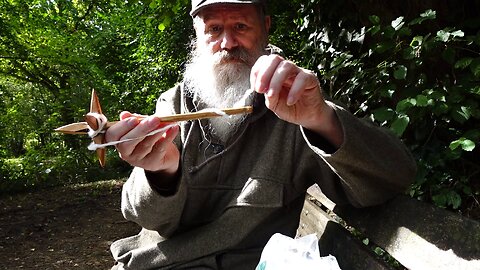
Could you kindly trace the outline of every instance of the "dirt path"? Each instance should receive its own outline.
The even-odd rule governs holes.
[[[78,185],[51,189],[0,198],[0,269],[109,269],[114,264],[108,247],[114,240],[138,233],[139,227],[135,224],[124,220],[120,211],[120,205],[121,181],[106,181],[82,185]]]

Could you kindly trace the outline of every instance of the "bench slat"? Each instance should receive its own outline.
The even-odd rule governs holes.
[[[331,254],[336,257],[339,264],[342,270],[366,269],[373,270],[382,270],[393,269],[377,258],[365,245],[355,238],[339,224],[334,221],[322,210],[310,200],[306,200],[301,216],[300,224],[297,236],[303,236],[313,233],[317,233],[321,255],[324,256]]]
[[[372,241],[383,248],[405,266],[410,269],[435,270],[457,269],[480,270],[480,223],[462,216],[406,196],[400,196],[389,202],[380,206],[363,209],[356,209],[352,207],[336,207],[335,212],[350,225],[361,231]]]

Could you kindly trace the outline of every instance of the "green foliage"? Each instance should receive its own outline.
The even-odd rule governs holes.
[[[191,30],[185,31],[191,20],[187,20],[186,2],[164,1],[128,1],[106,0],[88,2],[76,1],[34,1],[0,0],[0,91],[0,134],[3,139],[0,143],[0,193],[34,187],[123,176],[125,172],[125,164],[114,154],[109,156],[108,169],[100,171],[93,154],[86,149],[89,139],[84,137],[55,134],[52,129],[68,123],[81,121],[88,110],[91,89],[95,88],[99,94],[105,114],[112,120],[123,110],[146,114],[152,113],[159,93],[174,85],[181,71],[181,66],[187,56],[186,46]],[[175,24],[178,28],[171,28],[167,21]],[[174,18],[174,13],[185,14]]]
[[[470,197],[479,197],[480,193],[471,189],[478,180],[480,169],[478,162],[480,131],[480,71],[480,21],[475,14],[464,20],[469,22],[464,25],[438,21],[437,11],[430,9],[412,16],[407,20],[403,15],[387,20],[380,15],[362,14],[357,17],[349,17],[348,3],[355,3],[361,8],[371,9],[355,1],[342,1],[336,5],[327,1],[311,1],[302,7],[298,27],[303,36],[310,36],[304,45],[307,52],[315,57],[305,61],[305,65],[317,70],[328,93],[351,108],[358,116],[368,118],[390,129],[405,141],[418,161],[419,173],[409,192],[412,196],[425,200],[431,200],[439,206],[457,209]],[[329,21],[330,13],[339,15],[338,4],[344,8],[342,17],[336,21]],[[474,10],[476,3],[462,1],[459,5],[472,5]],[[329,11],[317,15],[322,9]]]
[[[342,102],[356,114],[386,127],[403,139],[418,161],[418,177],[409,192],[412,196],[433,202],[442,207],[461,208],[468,199],[479,200],[478,182],[480,168],[478,162],[480,131],[479,123],[480,111],[480,21],[476,11],[480,5],[478,0],[461,0],[454,3],[441,1],[422,4],[417,1],[380,1],[338,0],[282,1],[269,4],[273,20],[270,41],[283,49],[286,55],[302,66],[316,71],[327,94]],[[108,171],[99,171],[92,153],[86,150],[87,138],[54,134],[53,129],[67,123],[79,121],[88,109],[89,96],[92,87],[98,91],[106,116],[114,120],[123,109],[148,115],[153,112],[158,95],[179,81],[189,50],[190,39],[193,34],[189,12],[191,2],[166,0],[43,1],[0,0],[0,134],[3,139],[0,145],[0,190],[6,192],[23,188],[124,175],[128,169],[118,158],[113,150],[109,152]]]

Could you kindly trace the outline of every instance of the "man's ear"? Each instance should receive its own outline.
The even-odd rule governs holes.
[[[271,25],[271,17],[267,15],[268,16],[265,16],[264,20],[266,33],[268,33],[270,29]]]

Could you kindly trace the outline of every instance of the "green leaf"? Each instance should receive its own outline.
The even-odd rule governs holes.
[[[469,89],[468,92],[476,95],[480,95],[480,86],[476,86],[474,87]]]
[[[429,102],[429,99],[424,95],[418,95],[416,98],[416,105],[420,107],[424,107],[428,106]]]
[[[470,152],[474,150],[475,146],[476,146],[474,142],[464,137],[463,137],[451,142],[449,146],[450,149],[453,150],[458,149],[456,148],[460,147],[465,151],[466,151]]]
[[[467,57],[465,58],[463,58],[457,61],[454,66],[457,69],[463,69],[467,67],[472,63],[473,59],[474,58]]]
[[[435,195],[434,196],[433,194],[432,199],[435,204],[436,205],[443,208],[446,206],[447,202],[447,195],[443,193]]]
[[[385,40],[385,41],[380,42],[376,45],[375,50],[375,51],[379,53],[383,53],[395,47],[395,44],[393,42],[389,40]]]
[[[450,191],[448,194],[448,204],[451,205],[452,205],[453,209],[457,209],[461,204],[462,200],[461,196],[456,192],[454,191]]]
[[[155,9],[156,8],[158,4],[156,0],[154,0],[150,2],[149,7],[151,9]]]
[[[400,37],[404,37],[411,36],[412,32],[412,30],[408,27],[402,27],[402,28],[398,30],[398,36]]]
[[[395,113],[391,108],[383,107],[381,108],[379,108],[373,111],[373,116],[375,120],[381,123],[382,122],[391,120],[394,117]]]
[[[406,78],[407,74],[407,69],[404,65],[400,65],[396,67],[394,71],[394,78],[400,80],[404,80]]]
[[[420,18],[417,18],[413,20],[409,23],[411,25],[420,24],[424,21],[427,20],[431,20],[436,18],[436,12],[430,9],[424,12],[425,13],[420,14]]]
[[[450,33],[444,30],[440,30],[438,31],[437,32],[437,37],[440,41],[445,42],[449,41]]]
[[[430,10],[426,10],[423,14],[422,12],[420,15],[422,18],[431,19],[436,19],[436,11],[429,9]]]
[[[404,112],[408,109],[416,105],[416,101],[417,100],[408,98],[409,99],[404,99],[398,102],[396,107],[396,111],[399,112]]]
[[[415,50],[411,47],[407,47],[402,51],[402,55],[403,59],[407,60],[411,60],[411,59],[415,58]]]
[[[408,125],[410,120],[408,116],[406,115],[399,115],[397,119],[393,122],[391,126],[391,130],[398,136],[402,136]]]
[[[464,37],[465,34],[464,33],[462,30],[456,30],[458,31],[450,32],[450,35],[453,37]]]
[[[471,116],[471,112],[469,107],[463,106],[459,107],[458,107],[452,110],[452,118],[459,123],[462,124],[469,120]]]
[[[375,15],[373,15],[369,16],[370,23],[371,22],[375,25],[379,25],[380,23],[380,19],[379,17]]]
[[[362,240],[362,243],[365,245],[369,245],[369,240],[370,239],[366,238]]]
[[[164,23],[160,23],[158,26],[158,28],[160,31],[164,31],[166,28],[165,24]]]
[[[480,78],[480,58],[476,58],[471,62],[470,67],[470,69],[472,73],[473,73],[475,77]]]
[[[382,28],[378,25],[375,25],[370,28],[369,29],[370,33],[371,31],[372,36],[378,33],[381,29]]]
[[[423,44],[423,40],[424,40],[423,36],[415,36],[412,40],[410,44],[410,46],[415,48],[416,47],[421,46]]]
[[[396,30],[394,31],[399,31],[397,30],[401,29],[405,22],[404,23],[404,18],[405,17],[401,16],[391,22],[391,26]]]

